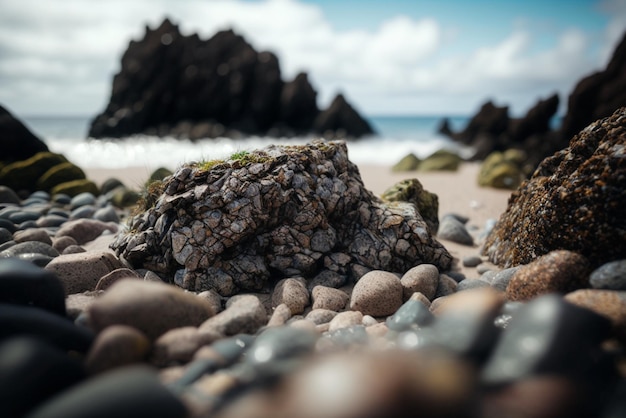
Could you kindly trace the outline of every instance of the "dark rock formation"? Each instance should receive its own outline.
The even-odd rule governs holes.
[[[364,188],[357,167],[348,160],[345,142],[318,142],[304,146],[272,146],[264,150],[234,155],[228,161],[214,161],[181,168],[165,181],[155,204],[131,220],[129,232],[119,235],[112,246],[118,253],[135,267],[142,266],[158,273],[182,287],[196,291],[214,289],[223,295],[231,295],[241,291],[262,290],[280,278],[299,276],[310,279],[330,274],[356,280],[371,269],[403,273],[418,264],[429,263],[447,271],[453,259],[443,246],[434,239],[414,203],[408,202],[385,203]]]
[[[0,105],[0,143],[2,147],[2,153],[0,156],[0,163],[5,164],[26,159],[34,155],[39,152],[48,151],[48,147],[38,138],[19,120],[13,116],[10,112]]]
[[[564,118],[561,129],[561,136],[564,141],[568,141],[578,132],[593,121],[609,116],[618,108],[626,105],[626,32],[614,51],[611,59],[605,70],[590,75],[584,78],[578,83],[569,97],[567,113]]]
[[[496,264],[506,267],[529,263],[536,258],[553,250],[565,249],[587,256],[593,268],[613,260],[623,259],[626,252],[626,226],[623,216],[626,204],[626,108],[621,108],[610,117],[594,122],[572,139],[570,146],[543,160],[530,179],[511,195],[507,208],[486,240],[482,251]]]
[[[326,137],[330,137],[335,136],[340,137],[344,137],[348,135],[358,137],[364,136],[373,133],[370,126],[346,100],[342,94],[338,94],[332,102],[329,108],[319,114],[314,122],[313,127],[314,131],[322,134]],[[346,132],[347,126],[351,129],[350,133]]]
[[[122,58],[121,71],[114,77],[110,101],[105,111],[93,120],[89,133],[90,138],[121,137],[134,134],[169,135],[194,139],[203,137],[234,136],[243,134],[282,135],[322,133],[313,125],[320,111],[316,103],[316,93],[305,74],[300,74],[291,82],[283,83],[277,57],[269,52],[257,52],[240,36],[229,30],[219,32],[207,40],[201,40],[197,35],[183,36],[176,25],[167,20],[154,30],[148,28],[142,41],[131,41]],[[341,131],[351,138],[373,132],[361,117],[345,117],[346,111],[344,106],[324,118],[333,122],[332,131]]]

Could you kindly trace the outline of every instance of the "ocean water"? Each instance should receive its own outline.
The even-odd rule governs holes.
[[[104,139],[96,140],[86,138],[90,121],[88,117],[37,117],[21,117],[24,123],[47,144],[51,151],[64,154],[71,162],[83,167],[104,168],[145,167],[151,169],[163,166],[174,169],[186,162],[226,157],[234,152],[262,148],[271,144],[303,144],[311,141],[315,137],[273,138],[253,136],[239,139],[222,138],[201,140],[193,142],[169,137],[161,138],[141,135],[120,139]],[[386,165],[393,164],[409,153],[413,153],[422,159],[440,149],[450,149],[467,156],[471,151],[436,133],[443,116],[375,116],[367,118],[378,134],[357,140],[348,141],[348,151],[350,160],[357,164],[377,164]],[[449,118],[454,129],[461,129],[470,117],[458,116]]]

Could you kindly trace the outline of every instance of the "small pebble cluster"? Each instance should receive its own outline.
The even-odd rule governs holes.
[[[212,290],[192,292],[164,282],[151,270],[133,269],[108,249],[125,213],[93,195],[50,196],[38,191],[22,200],[6,187],[0,189],[0,416],[15,417],[290,417],[619,417],[626,411],[626,366],[623,348],[626,341],[626,260],[609,262],[594,270],[586,258],[570,251],[554,251],[526,265],[500,270],[477,256],[461,260],[464,265],[476,267],[477,277],[466,277],[452,270],[442,274],[434,264],[420,264],[401,274],[380,270],[369,271],[356,282],[332,288],[298,276],[281,279],[269,293],[249,293],[225,297]],[[451,216],[462,225],[466,220]]]

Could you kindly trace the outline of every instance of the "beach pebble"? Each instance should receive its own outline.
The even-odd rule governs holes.
[[[48,214],[43,216],[36,220],[36,225],[39,227],[58,227],[68,221],[67,216],[62,216],[55,214]]]
[[[204,291],[197,294],[198,297],[203,299],[207,301],[211,306],[215,315],[223,310],[222,305],[222,299],[220,295],[216,291],[211,289],[211,290]],[[154,281],[163,282],[160,278],[150,271],[147,271],[145,277],[144,275],[144,280],[150,281]],[[148,280],[147,278],[149,274],[156,276],[157,280]]]
[[[54,274],[48,271],[38,267],[28,262],[15,259],[0,259],[0,303],[17,304],[27,306],[34,306],[44,309],[64,317],[66,313],[65,302],[65,294],[63,286],[58,277]]]
[[[115,209],[112,205],[108,205],[102,208],[97,209],[93,215],[93,219],[98,220],[104,222],[110,222],[119,223],[120,219]]]
[[[468,246],[474,245],[473,237],[469,233],[465,225],[456,218],[451,216],[444,216],[441,220],[437,234],[437,238],[443,239]]]
[[[616,261],[610,262],[599,267],[591,273],[589,282],[592,288],[598,289],[621,290],[626,290],[626,260],[620,260]]]
[[[515,267],[508,268],[500,271],[494,276],[491,282],[491,286],[496,289],[500,291],[505,292],[511,279],[515,273],[521,266],[517,266]]]
[[[6,228],[0,227],[0,244],[2,244],[8,241],[14,240],[13,239],[13,234],[8,230]]]
[[[268,328],[259,335],[254,342],[247,353],[246,361],[252,364],[259,365],[269,365],[273,362],[283,360],[310,353],[313,350],[318,337],[317,333],[305,329],[290,327],[279,327],[277,328]]]
[[[93,342],[94,334],[91,330],[77,326],[66,318],[46,310],[35,307],[0,303],[0,341],[12,336],[25,335],[37,337],[64,350],[72,350],[80,352],[86,352]]]
[[[337,330],[350,327],[354,325],[358,325],[362,324],[363,318],[363,314],[359,311],[346,311],[338,313],[331,319],[329,323],[329,327],[328,331],[331,332],[337,331]]]
[[[435,294],[432,300],[443,296],[447,296],[452,294],[456,292],[458,284],[455,280],[446,274],[440,274],[439,277],[438,283]]]
[[[429,264],[420,264],[405,272],[401,279],[401,283],[403,288],[403,300],[407,300],[416,292],[420,292],[430,300],[432,300],[435,296],[439,280],[439,272],[436,266]]]
[[[97,336],[85,360],[85,366],[90,374],[96,374],[119,367],[141,362],[146,358],[151,347],[151,343],[145,335],[134,327],[123,325],[112,325],[103,329]]]
[[[111,252],[82,252],[71,254],[64,254],[57,257],[44,268],[57,275],[65,288],[66,294],[79,293],[89,290],[94,290],[99,280],[104,276],[115,270],[123,267],[122,263]]]
[[[52,247],[56,250],[61,254],[63,253],[66,248],[72,245],[78,245],[78,244],[75,239],[69,236],[65,236],[63,237],[55,237],[52,242]]]
[[[105,231],[108,231],[113,233],[117,232],[118,226],[113,223],[107,223],[91,219],[76,219],[78,220],[69,221],[62,225],[55,235],[57,237],[70,236],[76,240],[79,245],[83,245],[93,240],[99,236]]]
[[[77,245],[70,245],[65,248],[62,253],[62,255],[73,254],[84,253],[88,251],[85,248],[81,246],[76,244]]]
[[[403,303],[403,288],[400,280],[395,274],[385,271],[375,270],[363,275],[354,286],[350,301],[350,309],[361,312],[364,315],[371,315],[376,317],[390,315],[394,313]]]
[[[30,414],[28,418],[39,418],[60,417],[69,418],[102,417],[131,418],[142,416],[154,418],[183,418],[188,416],[188,412],[182,401],[159,382],[157,372],[145,366],[127,366],[100,375],[67,390],[43,404]]]
[[[267,327],[272,327],[281,326],[285,324],[292,316],[291,309],[286,304],[282,303],[274,308],[274,310],[267,324]]]
[[[123,279],[143,279],[137,272],[128,268],[123,267],[114,270],[103,276],[99,279],[96,285],[94,290],[98,291],[101,290],[106,290],[116,282]]]
[[[213,331],[226,336],[231,336],[243,333],[254,333],[267,323],[267,314],[263,305],[257,296],[251,295],[242,295],[236,298],[230,298],[235,301],[229,304],[225,310],[210,318],[203,322],[200,326],[201,330]]]
[[[386,323],[388,328],[393,331],[400,332],[410,329],[417,329],[428,325],[433,321],[434,317],[426,305],[425,305],[417,298],[411,298],[407,301],[391,316],[387,318]]]
[[[60,254],[49,244],[37,241],[28,241],[26,242],[16,243],[8,248],[1,251],[0,254],[0,259],[7,258],[16,257],[21,254],[29,254],[33,253],[45,255],[51,257],[56,257]]]
[[[329,323],[337,314],[337,312],[331,310],[325,309],[313,309],[307,314],[305,318],[311,321],[317,325]]]
[[[96,204],[96,197],[91,193],[87,192],[83,192],[78,194],[72,198],[69,204],[70,208],[73,209],[83,206],[94,205]]]
[[[0,411],[3,417],[21,417],[25,415],[44,401],[78,383],[84,379],[85,373],[83,366],[79,360],[68,355],[63,351],[38,339],[25,337],[17,337],[3,341],[0,345]]]
[[[490,283],[484,280],[480,279],[465,279],[458,283],[456,290],[458,292],[470,289],[485,287],[490,287]]]
[[[80,206],[72,210],[69,217],[69,220],[88,219],[92,218],[97,209],[94,205],[87,205],[85,206]]]
[[[223,334],[216,333],[211,330],[199,330],[197,327],[187,326],[169,330],[156,339],[152,350],[151,361],[154,365],[161,367],[171,365],[187,363],[193,359],[194,355],[200,347],[213,343],[223,337]]]
[[[17,243],[32,241],[36,241],[44,243],[52,246],[52,240],[50,236],[46,230],[42,228],[31,228],[31,229],[16,231],[13,235],[13,240]]]
[[[338,312],[344,309],[350,297],[347,293],[341,290],[324,286],[315,286],[311,292],[312,298],[312,309],[325,309]]]
[[[617,291],[593,289],[581,289],[570,293],[565,296],[565,300],[576,305],[590,310],[606,317],[610,319],[615,335],[626,343],[626,291]]]
[[[7,219],[0,216],[0,227],[5,229],[9,231],[12,235],[17,229],[17,228],[15,224]]]
[[[550,294],[538,297],[519,308],[498,341],[490,357],[482,370],[482,381],[489,385],[498,385],[540,374],[568,375],[593,371],[592,363],[596,361],[591,353],[599,351],[599,345],[609,334],[610,320],[587,309],[581,308],[565,301],[560,295]]]
[[[213,312],[209,303],[193,294],[187,293],[180,289],[168,284],[149,282],[133,279],[124,279],[117,282],[112,286],[100,297],[95,300],[88,309],[89,323],[95,330],[99,331],[110,325],[121,324],[134,327],[141,331],[153,341],[168,330],[185,326],[197,326],[212,316]]]
[[[21,225],[22,224],[28,221],[35,221],[43,214],[30,210],[21,210],[13,213],[8,216],[8,219],[16,225],[20,225],[20,229],[23,229]]]
[[[476,255],[472,256],[467,256],[462,259],[462,265],[465,267],[475,267],[479,265],[483,262],[482,258],[479,256]]]
[[[102,294],[102,292],[86,291],[86,292],[67,295],[65,299],[65,303],[67,312],[67,315],[70,319],[75,320],[82,314],[86,311],[88,307],[92,304],[96,297]]]
[[[432,327],[434,338],[437,343],[458,353],[480,361],[488,354],[499,335],[499,331],[493,324],[505,301],[503,294],[488,286],[456,293],[443,298],[432,313],[437,317]]]
[[[278,281],[273,291],[271,299],[273,308],[284,303],[290,308],[292,315],[295,315],[303,313],[305,308],[310,304],[310,294],[307,289],[305,280],[301,278],[289,278]]]
[[[580,288],[587,287],[589,280],[590,267],[587,259],[582,255],[566,250],[556,250],[538,258],[532,262],[519,268],[512,276],[506,290],[507,299],[515,301],[525,301],[537,296],[553,292],[564,293],[570,292]]]

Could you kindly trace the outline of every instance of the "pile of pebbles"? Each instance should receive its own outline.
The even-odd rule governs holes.
[[[378,269],[365,274],[357,283],[333,289],[294,276],[277,282],[270,294],[252,293],[223,297],[212,290],[196,293],[165,283],[149,270],[130,269],[108,249],[124,214],[103,199],[92,196],[48,196],[38,192],[23,200],[0,186],[0,315],[0,416],[15,417],[356,417],[618,417],[626,414],[626,366],[623,348],[626,341],[626,261],[612,262],[592,271],[585,260],[568,251],[555,251],[527,265],[499,271],[475,258],[463,261],[476,265],[482,276],[468,279],[455,272],[441,273],[434,265],[421,264],[400,275]]]

